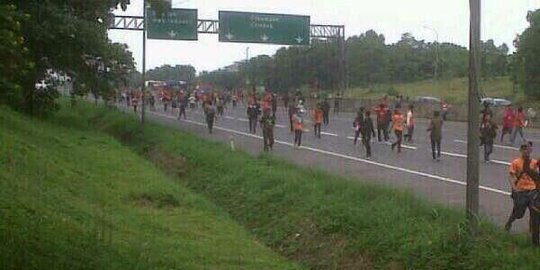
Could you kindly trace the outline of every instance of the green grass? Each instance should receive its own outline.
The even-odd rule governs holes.
[[[379,98],[388,92],[389,88],[393,87],[397,92],[405,97],[408,96],[412,98],[419,96],[430,96],[442,98],[453,104],[465,104],[468,96],[468,78],[456,78],[452,79],[441,79],[436,81],[430,80],[408,83],[392,84],[382,84],[376,85],[370,88],[353,88],[348,90],[347,97],[364,98]],[[508,77],[497,77],[481,81],[481,89],[487,96],[505,98],[518,102],[524,101],[523,95],[518,95],[514,96],[513,91],[513,85],[511,81]]]
[[[117,112],[108,112],[82,104],[74,111],[63,110],[56,120],[67,125],[76,125],[83,129],[99,129],[113,135],[172,175],[176,174],[174,167],[151,153],[159,150],[163,155],[186,159],[190,169],[188,173],[178,179],[193,190],[203,194],[228,212],[230,216],[245,227],[263,243],[285,256],[307,265],[313,269],[534,269],[540,269],[540,249],[531,247],[529,241],[523,236],[511,236],[483,221],[478,237],[472,240],[464,230],[462,212],[441,207],[417,198],[410,194],[374,185],[364,184],[324,173],[317,169],[301,168],[267,155],[256,158],[240,152],[232,152],[224,145],[203,140],[192,135],[150,122],[145,128],[140,128],[133,118]]]
[[[255,269],[299,269],[297,265],[287,261],[260,243],[242,227],[232,220],[229,215],[200,195],[196,195],[158,169],[151,163],[124,146],[110,136],[88,128],[82,129],[74,123],[65,122],[60,125],[27,118],[0,106],[0,269]],[[189,162],[171,155],[167,162],[174,167],[175,179],[182,177],[190,171]],[[83,115],[72,115],[72,120],[87,123]]]

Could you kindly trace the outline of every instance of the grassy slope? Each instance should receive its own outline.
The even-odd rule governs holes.
[[[297,268],[258,243],[241,227],[231,220],[229,216],[201,197],[192,193],[166,176],[147,161],[124,147],[113,138],[90,130],[79,130],[28,119],[0,106],[0,269],[286,269]],[[181,176],[188,170],[187,165],[182,159],[168,160],[177,168],[176,173]],[[78,117],[77,121],[86,121]]]
[[[263,242],[287,257],[303,262],[316,269],[363,269],[367,268],[450,269],[540,269],[540,250],[531,248],[529,242],[522,236],[510,236],[484,222],[479,237],[472,242],[464,232],[461,213],[428,203],[409,194],[371,185],[359,183],[323,173],[315,169],[300,168],[268,156],[262,156],[255,159],[244,153],[232,153],[223,145],[206,141],[182,132],[172,132],[171,128],[151,123],[144,130],[137,127],[133,120],[117,113],[106,113],[82,106],[76,114],[63,112],[64,121],[84,123],[82,119],[93,118],[91,126],[104,130],[122,139],[141,153],[147,153],[154,149],[167,149],[167,154],[185,157],[193,169],[182,181],[193,189],[203,194],[228,211],[233,218],[249,229]],[[175,171],[167,163],[154,159],[166,171]]]
[[[468,90],[468,78],[456,78],[452,79],[442,79],[438,81],[429,80],[409,83],[393,84],[394,89],[404,96],[414,97],[421,96],[429,96],[440,97],[449,101],[454,104],[462,104],[466,102]],[[482,81],[481,87],[487,96],[513,99],[512,87],[512,83],[508,77],[502,77],[498,78],[491,78],[486,81]],[[379,98],[386,93],[390,86],[389,84],[376,85],[372,90],[363,88],[353,88],[348,91],[350,97],[373,98]],[[522,101],[522,97],[518,96],[516,101]]]

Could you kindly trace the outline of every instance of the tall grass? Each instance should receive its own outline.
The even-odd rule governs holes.
[[[72,118],[53,118],[50,124],[24,117],[5,108],[0,109],[0,269],[258,269],[299,269],[297,265],[290,263],[259,243],[224,212],[201,196],[194,194],[182,185],[172,180],[151,163],[120,144],[117,140],[87,125],[88,119],[71,111],[62,111],[70,114]],[[152,146],[152,139],[137,131],[135,122],[116,117],[113,126],[122,127],[125,142],[138,142]],[[168,160],[177,168],[175,179],[179,179],[191,171],[185,159]],[[100,112],[100,117],[106,117],[108,113]]]
[[[462,213],[421,200],[408,193],[374,185],[352,181],[313,169],[294,166],[282,160],[265,155],[255,158],[240,152],[232,152],[224,145],[213,143],[159,124],[150,123],[144,128],[137,127],[136,120],[114,112],[105,112],[81,105],[75,112],[64,112],[64,121],[80,123],[87,118],[92,118],[90,126],[107,132],[119,138],[136,151],[157,163],[163,163],[148,156],[151,149],[161,149],[165,154],[184,157],[192,168],[187,175],[178,179],[197,193],[203,194],[225,210],[237,221],[247,228],[264,243],[285,256],[303,263],[314,269],[369,269],[373,268],[410,269],[540,269],[539,249],[532,248],[525,237],[508,235],[488,223],[482,222],[480,233],[475,239],[471,238],[465,233]],[[168,171],[170,166],[161,164],[162,169]],[[126,133],[131,138],[135,137],[140,139],[125,139]]]

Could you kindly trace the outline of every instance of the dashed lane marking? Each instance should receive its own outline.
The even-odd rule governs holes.
[[[466,186],[466,182],[446,177],[423,172],[390,165],[370,160],[359,158],[338,153],[305,146],[301,146],[300,149],[302,149],[318,153],[350,160],[372,165],[384,168],[407,173],[443,182],[464,186]],[[262,137],[257,135],[251,134],[230,129],[217,126],[214,126],[215,129],[235,134],[258,139],[262,139]],[[482,190],[504,195],[509,196],[509,192],[489,187],[481,185],[478,187]],[[206,127],[206,124],[190,120],[185,120],[184,122]],[[276,143],[292,147],[294,147],[292,143],[276,140]],[[172,119],[174,119],[174,117],[153,112],[150,113]]]

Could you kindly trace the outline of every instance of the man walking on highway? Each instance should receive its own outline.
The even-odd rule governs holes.
[[[369,110],[368,109],[365,113],[365,117],[363,119],[361,126],[362,142],[366,150],[366,159],[370,159],[371,157],[371,138],[376,136],[375,135],[375,134],[373,122],[371,118],[371,114]]]
[[[511,105],[508,105],[505,110],[505,112],[503,118],[503,126],[501,134],[500,141],[502,144],[504,141],[504,136],[507,134],[511,136],[512,134],[513,127],[515,120],[515,115]]]
[[[516,115],[515,116],[514,124],[514,128],[511,140],[511,144],[514,144],[518,133],[519,133],[523,142],[525,142],[524,133],[523,134],[523,129],[526,125],[527,122],[525,114],[523,111],[523,107],[519,107]]]
[[[313,112],[314,126],[314,131],[315,135],[317,138],[321,138],[321,127],[323,120],[323,115],[322,104],[318,103],[316,106],[316,107]]]
[[[498,128],[495,122],[493,121],[492,120],[490,114],[486,115],[480,129],[481,135],[481,143],[484,147],[484,160],[486,163],[490,161],[490,155],[492,154],[493,150],[494,141],[496,137],[496,133]]]
[[[260,122],[263,133],[264,151],[267,152],[271,150],[272,150],[274,142],[274,132],[275,120],[275,116],[271,115],[269,110],[263,110],[263,115]]]
[[[525,171],[529,168],[531,170],[538,171],[538,161],[530,158],[529,150],[527,143],[520,146],[520,157],[516,159],[511,163],[509,171],[510,175],[509,181],[512,191],[512,195],[511,195],[514,204],[512,212],[508,220],[505,225],[505,230],[510,231],[512,224],[515,220],[523,218],[523,217],[528,207],[530,212],[535,210],[531,208],[534,198],[539,195],[536,189],[536,185],[531,175]],[[533,243],[538,244],[538,237],[533,237]]]
[[[330,104],[327,98],[325,98],[323,102],[322,108],[323,110],[323,122],[325,126],[328,126],[329,122],[329,120]]]
[[[204,112],[206,117],[207,126],[208,126],[209,133],[212,133],[213,131],[213,127],[216,116],[216,108],[211,101],[208,101],[205,106],[204,108]]]
[[[247,113],[249,121],[249,132],[253,134],[257,133],[256,132],[257,120],[258,116],[260,113],[260,107],[255,97],[253,97],[253,98],[250,102],[247,109]]]
[[[184,92],[183,90],[179,93],[178,97],[179,111],[178,118],[176,119],[180,120],[183,115],[184,121],[186,118],[186,110],[188,99],[187,101],[187,96]]]
[[[353,123],[353,127],[354,131],[355,131],[353,144],[356,145],[357,143],[357,141],[362,131],[362,127],[364,120],[364,107],[360,107],[359,111],[358,111]]]
[[[439,111],[435,111],[432,119],[429,126],[428,130],[430,133],[431,146],[432,152],[432,156],[433,160],[438,161],[440,161],[441,153],[441,149],[442,131],[443,121],[440,116],[440,112]]]
[[[296,112],[296,107],[291,101],[288,105],[288,114],[290,126],[290,132],[294,132],[294,128],[293,117]]]
[[[294,146],[298,148],[301,146],[302,136],[303,131],[304,127],[303,118],[303,113],[300,107],[298,107],[295,111],[294,115],[292,116],[294,128],[295,135],[294,140]]]
[[[400,110],[399,109],[395,109],[394,114],[392,118],[392,126],[397,139],[396,142],[392,143],[391,148],[393,151],[397,145],[398,151],[399,154],[401,152],[401,148],[403,133],[404,119],[402,114]]]
[[[224,111],[224,98],[220,96],[219,95],[216,99],[217,113],[220,117],[223,117]]]
[[[389,122],[389,117],[387,116],[387,112],[388,110],[386,106],[382,103],[381,103],[376,111],[377,115],[377,134],[378,142],[382,142],[381,134],[382,134],[385,142],[389,140],[388,128]]]
[[[334,102],[334,114],[339,114],[340,105],[341,97],[340,93],[338,92],[335,97]]]
[[[271,102],[272,114],[275,119],[277,108],[277,95],[274,93],[272,93],[272,98]]]
[[[414,113],[414,107],[413,105],[409,105],[409,108],[406,117],[407,134],[405,136],[407,142],[412,142],[412,138],[414,131],[415,122]]]

